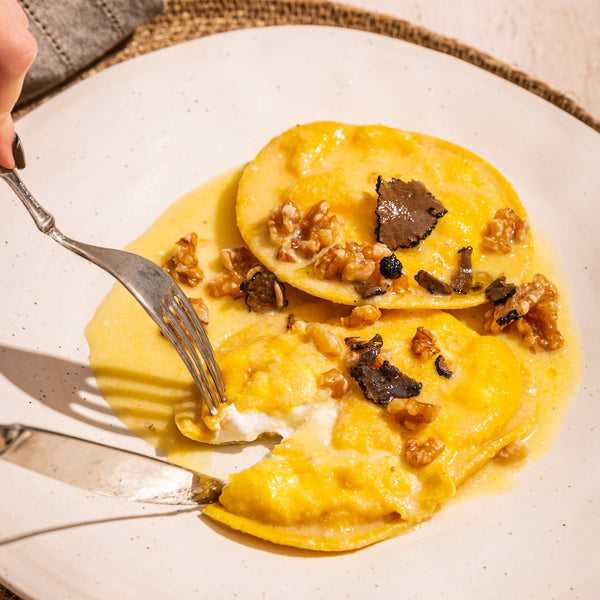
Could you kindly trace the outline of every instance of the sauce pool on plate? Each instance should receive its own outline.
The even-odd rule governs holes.
[[[466,487],[480,491],[501,488],[515,470],[541,455],[553,441],[582,371],[582,350],[569,303],[567,284],[553,260],[551,247],[535,232],[518,197],[503,176],[481,158],[446,141],[384,127],[317,123],[294,127],[271,142],[248,165],[215,178],[171,205],[152,227],[127,248],[167,267],[202,313],[224,375],[228,400],[214,417],[208,414],[181,360],[134,300],[118,284],[102,302],[86,331],[90,347],[90,363],[103,396],[124,424],[175,463],[209,472],[225,468],[231,475],[219,502],[204,509],[207,517],[273,543],[334,552],[358,548],[400,533],[428,519]],[[426,217],[409,243],[390,249],[408,230],[396,220],[390,224],[376,214],[398,214],[408,207],[442,216]],[[222,460],[231,444],[266,448],[254,465]],[[330,253],[351,266],[352,276],[320,277],[316,263]],[[418,281],[421,270],[452,289],[429,287]],[[497,245],[508,238],[496,235],[501,228],[513,227],[511,245],[506,252]],[[354,243],[361,246],[362,264],[347,260]],[[394,185],[382,193],[382,183],[402,180],[425,185]],[[518,314],[528,301],[530,315]],[[458,251],[470,247],[468,260]]]

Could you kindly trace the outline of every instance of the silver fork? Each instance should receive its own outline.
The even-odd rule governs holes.
[[[28,210],[39,230],[48,235],[61,245],[97,265],[113,276],[136,298],[177,351],[191,374],[211,414],[216,414],[218,406],[225,398],[223,378],[211,345],[204,328],[190,302],[182,290],[162,268],[145,258],[129,252],[90,245],[76,241],[64,235],[56,228],[54,217],[43,208],[27,189],[16,170],[10,170],[0,167],[0,177],[10,186]]]

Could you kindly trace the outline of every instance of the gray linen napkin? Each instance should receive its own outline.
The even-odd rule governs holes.
[[[101,57],[107,52],[130,35],[135,28],[165,9],[166,0],[19,0],[29,19],[30,29],[38,44],[38,54],[26,77],[19,104],[32,99],[50,90]]]

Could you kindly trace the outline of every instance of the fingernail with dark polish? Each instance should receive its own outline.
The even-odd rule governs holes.
[[[13,157],[15,161],[16,168],[21,169],[25,168],[26,162],[23,147],[20,139],[17,133],[15,132],[12,145]]]

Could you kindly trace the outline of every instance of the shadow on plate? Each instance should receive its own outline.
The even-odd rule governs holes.
[[[94,375],[87,366],[65,359],[37,352],[4,345],[0,345],[0,373],[15,386],[20,389],[32,399],[41,403],[58,412],[95,427],[125,435],[134,435],[127,428],[115,424],[114,412],[106,405],[93,381]]]
[[[7,545],[24,541],[40,536],[82,527],[95,525],[105,523],[110,523],[160,517],[174,516],[185,513],[196,512],[202,508],[199,506],[182,509],[173,510],[168,512],[152,512],[148,513],[108,518],[94,519],[65,524],[47,528],[35,530],[24,533],[3,538],[0,538],[0,548]]]

